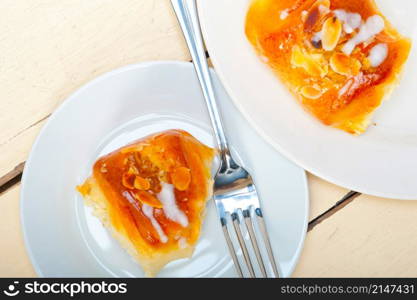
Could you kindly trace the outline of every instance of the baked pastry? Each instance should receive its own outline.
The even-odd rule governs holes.
[[[370,124],[370,116],[381,103],[384,97],[392,91],[398,81],[399,75],[409,55],[411,44],[410,40],[400,35],[378,9],[373,0],[255,0],[248,11],[245,30],[247,37],[266,63],[270,65],[290,91],[295,94],[305,108],[323,123],[346,131],[353,134],[362,134]]]
[[[215,150],[204,145],[188,133],[181,130],[169,130],[142,139],[98,159],[93,168],[92,175],[81,185],[77,188],[84,198],[86,204],[92,206],[96,215],[126,250],[139,262],[147,276],[155,276],[158,271],[170,261],[191,256],[199,237],[207,199],[211,198],[212,190],[211,167]]]

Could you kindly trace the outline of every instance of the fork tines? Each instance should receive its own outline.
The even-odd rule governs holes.
[[[254,222],[257,221],[259,232],[261,233],[270,266],[272,267],[273,277],[279,277],[279,274],[270,242],[262,212],[263,211],[259,208],[250,209],[253,207],[249,207],[245,209],[240,209],[233,212],[223,217],[221,217],[221,223],[224,235],[225,236],[229,251],[231,255],[238,274],[240,277],[244,277],[244,273],[241,266],[240,262],[228,228],[228,221],[229,217],[233,226],[238,242],[239,246],[242,251],[247,268],[250,277],[256,277],[256,275],[246,241],[241,226],[242,218],[244,221],[246,229],[251,241],[251,245],[257,261],[262,277],[268,277],[267,266],[266,268],[262,253],[260,249],[254,226]],[[239,215],[239,211],[241,211],[241,218]],[[256,221],[255,220],[254,215],[256,216]]]

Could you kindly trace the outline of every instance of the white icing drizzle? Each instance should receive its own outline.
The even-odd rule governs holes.
[[[284,9],[286,10],[281,11],[280,15],[280,19],[283,20],[284,20],[288,17],[289,13],[289,9]]]
[[[375,15],[368,18],[366,22],[360,26],[359,33],[349,40],[344,46],[342,50],[346,55],[350,55],[358,44],[362,43],[372,38],[383,30],[385,25],[382,17],[378,15]]]
[[[188,227],[188,219],[184,212],[180,210],[176,203],[176,200],[174,192],[174,185],[166,183],[162,183],[162,191],[158,194],[158,198],[163,205],[163,211],[167,218],[179,224],[183,227]]]
[[[362,19],[359,13],[351,13],[346,11],[342,9],[338,9],[333,11],[333,12],[338,19],[344,23],[343,26],[344,31],[348,34],[353,33],[355,29],[359,28],[362,22]]]
[[[338,95],[340,97],[341,97],[347,93],[348,92],[355,81],[355,79],[351,79],[347,81],[343,87],[339,90]]]
[[[157,232],[162,243],[166,243],[168,241],[168,237],[165,234],[160,225],[154,217],[153,212],[153,207],[149,206],[150,205],[143,204],[142,207],[142,211],[145,215],[151,222],[152,225]],[[140,210],[140,208],[137,202],[130,193],[125,191],[123,195],[135,209]]]
[[[308,12],[307,10],[303,10],[301,13],[301,20],[303,23],[307,20]]]
[[[146,217],[150,220],[152,225],[157,232],[162,243],[167,243],[168,239],[157,220],[155,218],[153,214],[154,208],[146,204],[143,204],[142,206],[142,210]]]
[[[350,94],[363,84],[366,82],[366,78],[364,76],[362,72],[359,73],[359,74],[349,79],[344,86],[340,89],[338,95],[340,96],[339,97]]]
[[[361,71],[358,75],[353,77],[349,79],[346,83],[339,91],[339,97],[350,94],[351,92],[356,90],[359,86],[363,84],[366,80],[364,77],[362,72]]]
[[[387,44],[378,44],[372,48],[368,57],[369,60],[372,67],[377,67],[383,63],[387,57],[388,55],[388,48]]]
[[[125,191],[124,191],[122,195],[126,198],[131,205],[133,205],[133,206],[136,210],[140,211],[140,208],[137,202],[129,192]]]
[[[343,23],[343,28],[346,33],[349,34],[353,33],[355,29],[359,28],[362,23],[362,19],[360,14],[356,13],[351,13],[346,11],[342,9],[338,9],[331,12]],[[322,39],[322,32],[320,31],[315,33],[312,39],[313,42],[316,43],[320,42]],[[321,5],[319,7],[321,15],[322,14],[327,14],[330,10],[325,7]]]
[[[355,76],[350,78],[343,87],[339,90],[339,94],[338,95],[339,97],[347,95],[348,96],[352,95],[357,89],[367,83],[372,82],[373,82],[379,78],[379,75],[375,74],[370,74],[364,75],[361,71],[359,74]]]

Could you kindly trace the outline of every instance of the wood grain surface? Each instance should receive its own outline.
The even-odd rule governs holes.
[[[188,61],[190,57],[168,0],[3,0],[0,4],[0,50],[0,154],[0,247],[0,277],[36,276],[25,249],[22,237],[19,213],[19,179],[32,144],[45,122],[64,99],[84,84],[103,73],[129,64],[152,60],[181,60]],[[330,213],[325,215],[308,233],[301,259],[294,275],[298,277],[313,276],[325,277],[364,276],[417,276],[417,239],[413,238],[417,227],[417,202],[410,202],[380,199],[362,195],[343,205],[332,207],[350,191],[326,182],[312,175],[308,175],[311,198],[310,220],[315,220],[330,208]]]

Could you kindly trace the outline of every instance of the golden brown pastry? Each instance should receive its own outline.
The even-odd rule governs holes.
[[[201,143],[188,133],[180,130],[169,130],[142,139],[100,158],[94,165],[91,177],[77,188],[84,198],[86,203],[94,208],[94,213],[128,252],[136,259],[143,268],[147,276],[153,276],[170,261],[191,256],[200,234],[207,199],[211,197],[212,188],[211,167],[215,151]]]
[[[246,34],[249,40],[263,58],[273,69],[282,81],[301,102],[304,107],[323,123],[356,134],[363,133],[369,125],[370,116],[388,94],[393,90],[409,54],[411,46],[410,40],[400,35],[379,10],[373,0],[255,0],[248,11],[246,22]]]

